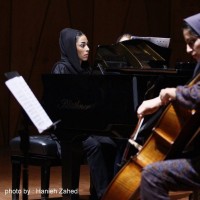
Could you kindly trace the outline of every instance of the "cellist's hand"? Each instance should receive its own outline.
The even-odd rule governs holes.
[[[176,99],[176,88],[164,88],[166,89],[162,89],[160,92],[159,96],[163,105],[165,105],[169,102]]]
[[[161,97],[156,97],[156,98],[148,100],[143,101],[143,102],[139,107],[137,111],[137,113],[139,117],[143,117],[143,116],[151,114],[157,111],[162,104],[162,102],[160,98]]]
[[[166,88],[161,90],[159,96],[153,99],[148,100],[144,101],[143,102],[139,107],[137,111],[137,113],[139,117],[142,117],[146,115],[151,114],[155,112],[159,109],[160,106],[165,105],[171,101],[176,99],[176,88]]]

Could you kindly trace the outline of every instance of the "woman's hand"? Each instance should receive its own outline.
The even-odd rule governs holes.
[[[165,88],[167,89],[162,89],[160,92],[159,96],[163,106],[164,105],[165,105],[169,102],[176,99],[176,88]]]
[[[143,116],[151,114],[155,112],[159,109],[160,106],[165,105],[171,101],[176,99],[176,88],[166,88],[161,90],[159,96],[153,99],[148,100],[144,101],[143,102],[139,107],[137,111],[137,113],[139,117],[143,117]]]
[[[143,116],[151,114],[157,111],[162,104],[160,97],[156,97],[156,98],[144,101],[143,102],[139,107],[137,111],[137,113],[139,117],[143,117]]]

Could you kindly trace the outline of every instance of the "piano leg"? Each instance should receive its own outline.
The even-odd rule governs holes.
[[[62,192],[63,200],[78,200],[79,198],[79,182],[80,172],[80,168],[82,157],[82,140],[76,142],[62,141],[61,142],[62,164],[62,186],[63,190]]]

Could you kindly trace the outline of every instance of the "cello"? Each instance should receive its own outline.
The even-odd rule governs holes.
[[[138,152],[135,156],[132,156],[116,175],[111,182],[101,200],[136,200],[140,197],[139,193],[141,178],[141,172],[144,167],[154,162],[165,160],[173,157],[179,154],[192,139],[196,136],[199,131],[199,127],[200,121],[199,112],[195,110],[191,110],[187,109],[173,101],[167,105],[163,112],[161,116],[152,130],[151,134],[143,146]],[[190,86],[194,84],[200,80],[200,75],[199,75],[191,81],[189,85]]]

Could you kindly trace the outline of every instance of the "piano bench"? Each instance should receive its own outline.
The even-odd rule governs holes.
[[[47,135],[40,135],[36,136],[29,136],[29,149],[26,156],[23,153],[20,147],[21,143],[21,139],[20,136],[11,139],[10,144],[11,153],[12,171],[12,190],[18,189],[19,190],[20,185],[21,167],[23,164],[23,170],[27,170],[26,168],[28,165],[39,166],[41,167],[41,190],[43,190],[47,191],[49,188],[50,172],[50,168],[53,166],[61,166],[61,159],[59,154],[59,150],[56,141],[51,138],[51,136]],[[44,193],[43,195],[41,192],[41,199],[45,200],[48,199],[48,193]],[[12,194],[12,200],[18,200],[19,198],[19,194]],[[28,187],[28,183],[25,183],[26,187]]]

